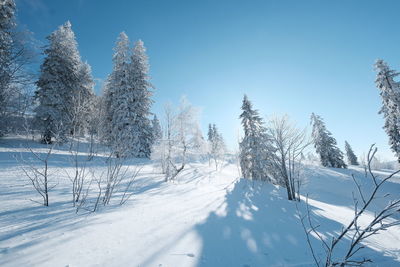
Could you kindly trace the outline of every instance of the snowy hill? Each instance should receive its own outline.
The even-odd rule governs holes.
[[[71,204],[71,185],[65,172],[73,172],[67,148],[56,148],[50,161],[53,180],[57,185],[50,193],[50,207],[45,207],[33,201],[41,201],[40,196],[36,193],[14,158],[15,154],[29,159],[29,152],[20,147],[21,140],[5,139],[0,144],[0,266],[202,266],[314,266],[313,262],[297,212],[295,203],[286,200],[286,192],[282,189],[269,184],[240,179],[236,164],[225,164],[219,172],[208,166],[208,162],[192,162],[174,182],[166,183],[152,161],[133,161],[129,164],[141,164],[143,168],[133,187],[134,195],[125,205],[120,206],[118,196],[107,206],[93,214],[81,209],[77,214]],[[372,187],[362,168],[343,169],[325,168],[309,165],[304,172],[306,180],[301,190],[304,197],[308,194],[313,219],[321,225],[319,231],[326,237],[336,234],[353,215],[353,206],[352,192],[357,192],[350,174],[356,177],[367,191]],[[370,266],[400,266],[400,227],[396,226],[369,239],[365,249],[360,252],[359,257],[367,255],[375,261]],[[400,191],[400,178],[396,177],[382,190],[398,198]],[[98,173],[105,168],[99,155],[92,160],[90,167]],[[388,199],[379,198],[376,205],[372,206],[364,220],[371,216],[375,210],[384,206]],[[44,146],[24,140],[39,153],[45,153]],[[323,251],[315,239],[311,239],[319,256]],[[306,212],[303,200],[298,206],[301,212]],[[386,175],[387,171],[379,171],[379,175]]]

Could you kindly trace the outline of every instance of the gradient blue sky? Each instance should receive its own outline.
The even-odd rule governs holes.
[[[392,68],[400,70],[400,15],[400,1],[391,0],[344,0],[330,1],[316,0],[236,1],[144,0],[140,1],[118,0],[17,0],[19,23],[26,25],[35,35],[36,39],[45,43],[45,37],[67,20],[71,21],[78,42],[81,55],[92,67],[94,78],[104,80],[112,69],[111,59],[116,38],[121,31],[125,31],[132,41],[142,39],[147,47],[151,66],[152,83],[156,86],[153,111],[161,116],[163,107],[167,101],[178,102],[181,95],[186,95],[191,102],[202,109],[202,126],[205,133],[208,122],[216,123],[230,147],[236,148],[240,126],[238,118],[243,94],[247,94],[262,115],[287,114],[302,127],[308,126],[311,111],[321,115],[342,149],[346,139],[358,154],[366,151],[371,143],[377,143],[381,157],[389,159],[394,158],[387,145],[388,138],[382,129],[383,119],[377,113],[380,106],[379,92],[374,85],[375,74],[372,65],[378,57],[386,60]]]

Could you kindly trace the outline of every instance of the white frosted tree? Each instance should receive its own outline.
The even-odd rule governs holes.
[[[36,117],[42,131],[42,141],[46,143],[50,143],[52,137],[56,134],[62,141],[70,134],[75,134],[75,126],[79,124],[78,117],[82,115],[76,113],[81,111],[83,105],[89,105],[89,99],[93,85],[90,73],[90,69],[87,64],[83,64],[80,57],[75,36],[71,28],[71,24],[67,22],[47,37],[49,44],[45,51],[45,59],[41,66],[39,79],[37,82],[36,100],[38,101],[38,105],[36,109]]]
[[[198,159],[199,158],[203,158],[207,153],[207,142],[204,138],[199,124],[198,121],[195,124],[194,122],[192,127],[193,127],[190,140],[191,146],[191,150],[194,151],[193,156]]]
[[[214,160],[216,171],[218,167],[220,161],[223,157],[225,153],[226,149],[225,143],[221,134],[219,133],[217,128],[215,124],[211,125],[212,124],[209,124],[208,133],[208,152],[210,159]]]
[[[165,180],[168,181],[174,180],[178,175],[185,168],[189,157],[196,157],[201,154],[205,146],[205,141],[202,136],[199,124],[199,113],[197,109],[191,105],[184,96],[181,100],[179,108],[175,109],[169,104],[165,106],[164,136],[160,143],[154,145],[152,158],[160,162],[162,171],[165,175]]]
[[[152,86],[149,81],[149,67],[148,58],[146,54],[146,50],[142,41],[138,40],[135,45],[132,52],[129,76],[130,85],[132,90],[132,95],[134,102],[132,108],[135,120],[133,126],[134,136],[135,140],[133,144],[133,156],[144,158],[149,158],[151,153],[151,148],[153,141],[153,131],[151,122],[149,118],[151,114],[150,110],[152,103],[151,98],[152,94],[151,90]]]
[[[346,140],[345,143],[345,148],[347,160],[349,165],[359,165],[357,157],[354,152],[350,145]]]
[[[16,8],[14,0],[8,0],[6,1],[1,1],[0,4],[0,136],[5,133],[5,122],[7,110],[7,107],[9,103],[10,93],[11,76],[12,71],[11,67],[12,59],[12,48],[13,42],[12,35],[12,31],[15,25],[15,21],[14,17]]]
[[[85,133],[90,131],[90,121],[95,110],[94,103],[95,105],[94,83],[93,78],[91,72],[91,66],[86,62],[80,65],[78,76],[79,75],[78,89],[72,96],[72,104],[71,121],[72,131],[74,135],[84,135]]]
[[[343,154],[337,146],[336,139],[332,135],[326,128],[325,124],[320,116],[316,115],[317,114],[312,113],[311,117],[312,131],[312,138],[314,146],[318,155],[319,155],[322,166],[327,167],[344,168],[348,168],[344,162],[343,158]]]
[[[382,107],[378,113],[383,114],[385,122],[383,127],[389,137],[389,144],[391,149],[395,154],[400,162],[400,84],[393,79],[400,74],[399,73],[389,68],[386,62],[382,60],[377,60],[375,64],[375,69],[377,73],[376,81],[375,82],[377,87],[380,91],[380,95],[382,99]]]
[[[158,118],[155,114],[151,122],[152,124],[152,129],[153,143],[158,143],[163,137],[163,135],[159,119]]]
[[[133,125],[135,120],[133,111],[134,105],[132,90],[129,85],[129,40],[127,35],[122,31],[117,39],[116,46],[114,49],[113,62],[113,70],[108,79],[104,95],[106,112],[106,127],[108,128],[106,140],[111,147],[114,153],[119,157],[132,156],[132,148],[134,141],[134,136]]]
[[[272,145],[271,141],[271,137],[267,134],[267,130],[262,119],[259,115],[257,110],[253,109],[252,105],[245,94],[243,101],[242,108],[242,114],[240,115],[244,132],[244,136],[242,140],[239,144],[240,154],[240,165],[243,177],[248,179],[272,181],[272,170],[273,172],[272,159],[274,156],[275,149]]]
[[[113,70],[107,81],[104,94],[104,102],[106,113],[104,125],[106,129],[106,140],[111,147],[116,155],[122,157],[150,157],[153,134],[151,121],[149,118],[150,114],[150,108],[152,103],[149,78],[148,74],[149,68],[148,61],[142,41],[138,41],[134,47],[132,53],[130,53],[128,36],[123,32],[119,35],[114,52],[113,61],[114,65]]]
[[[32,105],[32,92],[33,76],[29,67],[33,60],[35,54],[30,37],[30,32],[18,30],[15,18],[16,10],[15,0],[1,0],[0,3],[0,137],[10,130],[21,127],[21,121],[17,119],[22,119],[26,111]]]
[[[275,148],[276,148],[275,157],[272,158],[274,165],[275,174],[274,182],[286,188],[288,200],[300,200],[301,172],[303,165],[302,166],[303,152],[310,143],[307,136],[306,131],[298,128],[291,122],[287,116],[282,117],[276,117],[270,121],[268,130]]]

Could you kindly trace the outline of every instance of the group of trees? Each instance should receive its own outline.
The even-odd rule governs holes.
[[[192,106],[184,96],[180,102],[179,107],[175,108],[170,104],[166,104],[164,112],[165,117],[164,124],[164,133],[153,147],[153,153],[152,158],[159,161],[162,172],[165,176],[166,181],[174,180],[179,173],[183,171],[187,163],[188,159],[203,159],[204,155],[208,154],[210,161],[213,160],[217,169],[220,161],[223,157],[226,151],[224,141],[221,134],[218,131],[215,125],[211,126],[208,135],[208,143],[204,138],[200,128],[198,109]]]
[[[290,124],[286,117],[276,118],[270,122],[267,127],[256,109],[254,109],[251,103],[245,94],[243,101],[241,118],[244,131],[244,136],[239,145],[240,150],[239,155],[240,165],[243,177],[255,180],[261,180],[280,185],[286,188],[289,200],[294,200],[299,198],[300,179],[299,170],[299,165],[303,150],[309,145],[304,130],[300,130]]]
[[[239,144],[240,152],[239,158],[242,176],[249,179],[266,181],[281,185],[287,189],[288,199],[293,200],[298,199],[301,181],[300,178],[301,162],[304,157],[302,152],[312,143],[313,143],[322,165],[326,167],[346,168],[347,166],[344,161],[344,155],[337,146],[336,140],[326,128],[325,124],[320,116],[313,114],[311,116],[312,131],[311,140],[307,137],[305,129],[299,129],[290,122],[286,116],[274,118],[266,125],[256,109],[253,108],[251,103],[245,94],[243,101],[241,118],[244,132],[244,136]],[[350,165],[358,165],[357,157],[346,140],[345,145],[347,158]]]
[[[150,158],[152,152],[161,159],[163,171],[166,175],[166,180],[171,180],[184,168],[188,156],[199,155],[208,155],[210,163],[213,159],[216,169],[226,150],[222,136],[214,124],[211,130],[208,142],[203,138],[198,120],[197,110],[184,98],[176,110],[170,106],[165,109],[165,126],[163,130],[157,116],[150,111],[153,102],[151,98],[153,86],[150,82],[148,57],[143,43],[140,39],[131,48],[128,36],[123,32],[119,35],[114,50],[112,71],[105,83],[102,96],[97,96],[94,92],[95,83],[92,75],[90,65],[82,60],[71,24],[68,20],[47,37],[48,43],[43,52],[44,56],[37,79],[29,76],[31,84],[35,87],[34,94],[30,95],[33,119],[29,125],[29,130],[40,132],[42,143],[49,144],[71,142],[71,149],[80,145],[74,144],[72,140],[90,136],[90,143],[99,142],[108,145],[113,155],[118,158],[135,157]],[[1,59],[0,110],[1,126],[6,125],[5,120],[10,121],[11,92],[18,83],[22,84],[22,77],[29,77],[20,71],[24,63],[20,58],[26,58],[26,48],[21,44],[22,49],[17,51],[18,46],[15,31],[15,1],[5,0],[0,6],[0,55]],[[0,129],[0,134],[4,134],[6,129]],[[88,154],[93,155],[92,145]]]
[[[94,83],[90,65],[82,60],[78,49],[78,45],[70,22],[66,22],[47,37],[48,43],[44,51],[44,57],[37,79],[28,73],[28,65],[32,62],[33,54],[27,41],[22,38],[23,34],[17,31],[15,16],[16,8],[14,0],[3,0],[0,6],[0,135],[4,135],[12,123],[18,120],[25,120],[29,118],[29,127],[40,132],[42,142],[48,144],[54,142],[64,142],[71,137],[84,136],[89,134],[108,145],[117,157],[150,157],[151,147],[161,136],[161,127],[157,118],[151,119],[152,92],[148,74],[149,70],[148,60],[143,42],[139,40],[130,50],[128,37],[125,33],[121,33],[117,41],[113,58],[114,67],[106,82],[104,93],[101,97],[94,95]],[[17,102],[22,100],[30,103],[23,103],[30,106],[32,112],[28,115],[16,112],[16,108],[23,109]],[[20,94],[30,85],[36,88],[33,94]],[[30,120],[33,114],[34,121]]]
[[[47,37],[49,44],[45,51],[45,59],[41,66],[35,98],[39,102],[35,109],[37,124],[41,132],[43,143],[51,143],[56,135],[59,141],[64,141],[69,136],[82,136],[88,133],[97,134],[97,138],[109,146],[117,157],[150,157],[151,147],[155,140],[160,137],[160,126],[157,118],[150,119],[151,114],[150,110],[152,102],[148,72],[149,70],[148,60],[143,42],[139,40],[131,51],[126,33],[121,33],[117,41],[113,58],[114,67],[106,82],[103,96],[97,97],[94,93],[94,84],[89,64],[81,60],[70,22],[67,22]]]
[[[150,158],[151,156],[159,161],[166,181],[173,181],[185,168],[189,160],[207,155],[209,162],[213,161],[217,170],[226,153],[225,141],[215,124],[209,124],[206,142],[201,132],[198,111],[183,97],[177,109],[168,104],[165,108],[164,130],[155,114],[151,113],[153,87],[149,77],[149,64],[144,44],[140,39],[131,48],[128,36],[123,32],[118,36],[113,57],[113,69],[104,86],[102,96],[96,96],[94,92],[95,85],[90,65],[82,60],[70,21],[66,22],[47,37],[48,43],[45,49],[38,79],[30,75],[28,67],[34,56],[23,34],[17,31],[15,18],[16,6],[14,0],[0,0],[0,137],[8,132],[6,126],[18,116],[25,118],[27,107],[32,105],[35,119],[32,126],[40,131],[43,143],[48,144],[47,153],[41,154],[30,149],[36,163],[21,157],[22,169],[42,198],[45,206],[49,206],[49,193],[55,185],[50,185],[50,159],[55,143],[71,140],[71,162],[74,168],[73,174],[68,174],[72,185],[72,202],[77,211],[84,206],[90,192],[92,183],[97,185],[98,189],[93,211],[101,204],[108,205],[118,191],[121,205],[132,195],[131,186],[141,170],[140,166],[129,172],[129,166],[124,166],[124,159],[128,157]],[[310,140],[304,129],[299,129],[285,117],[276,117],[266,124],[245,94],[240,117],[244,134],[239,144],[239,163],[243,178],[266,181],[286,188],[288,200],[300,200],[301,170],[304,150],[313,143],[321,164],[326,167],[345,168],[344,155],[337,145],[337,141],[327,129],[322,118],[315,114],[311,115],[312,132]],[[367,160],[368,173],[375,187],[370,195],[363,194],[360,184],[354,179],[362,206],[357,210],[357,199],[355,203],[355,214],[350,224],[328,243],[318,233],[310,218],[310,212],[301,219],[308,241],[311,233],[316,235],[322,242],[327,253],[325,265],[316,257],[309,242],[317,266],[362,265],[370,260],[357,261],[351,258],[362,248],[361,242],[370,236],[399,223],[386,223],[385,219],[399,212],[400,200],[395,200],[377,214],[366,228],[359,227],[358,220],[377,197],[377,193],[385,182],[398,172],[380,180],[376,177],[371,168],[376,150],[371,147]],[[384,128],[388,135],[390,146],[400,160],[400,83],[394,80],[399,75],[382,60],[378,60],[375,65],[377,73],[376,83],[382,98],[382,107],[380,111],[385,120]],[[109,156],[104,160],[105,171],[97,176],[86,166],[92,156],[91,150],[84,161],[79,159],[79,137],[88,136],[95,142],[94,137],[111,148]],[[344,258],[338,261],[332,256],[336,246],[346,236],[351,236],[351,244]],[[359,165],[358,160],[350,145],[346,140],[345,147],[348,165]],[[34,84],[37,88],[33,96],[22,92]],[[307,217],[311,228],[307,230],[304,221]]]
[[[106,141],[113,149],[117,156],[127,157],[125,156],[144,157],[149,158],[151,153],[151,147],[154,142],[154,138],[157,133],[153,134],[153,128],[159,130],[159,125],[152,125],[150,108],[152,103],[151,97],[152,93],[150,89],[152,86],[149,81],[149,66],[145,48],[143,42],[140,40],[136,42],[131,52],[130,50],[128,37],[123,31],[118,38],[113,59],[114,66],[112,72],[108,78],[104,92],[105,121],[104,119],[104,137]],[[159,120],[153,120],[155,124]]]

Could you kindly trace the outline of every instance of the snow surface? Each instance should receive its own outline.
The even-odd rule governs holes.
[[[77,215],[71,203],[71,187],[66,172],[73,171],[67,148],[57,148],[51,158],[52,181],[58,185],[50,192],[50,207],[45,207],[33,201],[41,201],[14,158],[15,154],[29,159],[30,155],[23,147],[30,146],[40,153],[45,153],[45,146],[25,140],[7,138],[0,141],[0,266],[189,266],[314,266],[298,216],[295,203],[286,200],[286,192],[282,189],[269,184],[239,179],[238,169],[236,163],[226,163],[219,172],[208,166],[208,162],[192,162],[176,182],[166,183],[153,162],[148,160],[135,160],[129,163],[143,165],[140,177],[135,181],[134,196],[123,206],[119,205],[118,194],[112,201],[112,206],[102,207],[96,214],[81,210]],[[350,175],[354,174],[367,192],[372,187],[361,168],[344,169],[325,168],[309,165],[305,170],[306,181],[302,188],[302,193],[309,196],[309,202],[315,222],[321,225],[319,231],[326,237],[333,235],[353,216],[352,191],[356,192]],[[394,227],[369,239],[359,256],[366,255],[374,260],[373,266],[400,266],[400,227]],[[400,178],[396,177],[383,190],[399,198]],[[104,159],[99,156],[91,161],[91,168],[97,172],[104,170]],[[362,220],[366,220],[388,201],[381,197]],[[312,241],[318,254],[322,255],[323,251],[314,238]],[[304,201],[297,206],[304,213]],[[387,171],[380,171],[378,175],[386,175]]]

